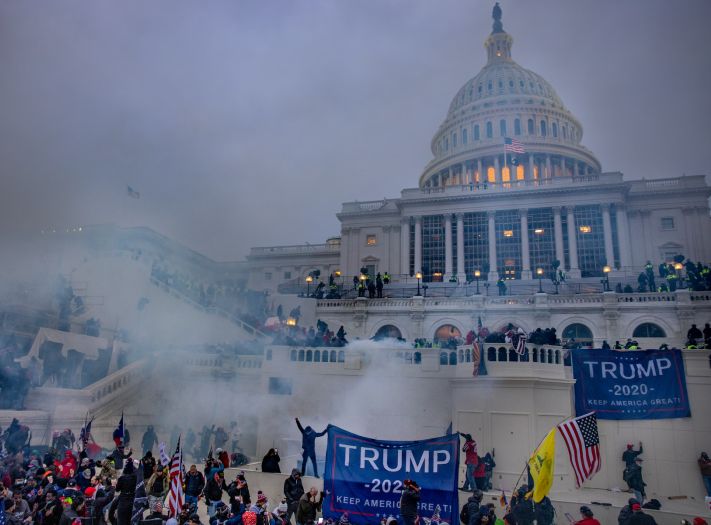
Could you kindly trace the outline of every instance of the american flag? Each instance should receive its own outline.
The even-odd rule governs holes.
[[[509,152],[521,154],[526,153],[523,144],[519,141],[513,138],[505,137],[504,140],[504,148],[505,152]]]
[[[473,372],[473,376],[479,376],[479,370],[481,355],[481,349],[478,336],[473,343],[472,352]]]
[[[521,333],[519,334],[518,335],[518,340],[516,345],[515,348],[516,353],[520,356],[524,354],[526,350],[525,346],[527,339],[527,337],[525,333]]]
[[[169,475],[170,480],[169,507],[169,517],[176,517],[180,514],[184,502],[183,485],[182,455],[179,436],[175,452],[170,462]]]
[[[80,432],[80,440],[84,449],[86,449],[91,432],[92,423],[94,418],[92,415],[91,420],[83,426]]]
[[[564,439],[575,474],[576,484],[578,488],[587,480],[592,478],[601,469],[600,444],[595,412],[591,412],[582,416],[577,417],[561,423],[558,427]]]

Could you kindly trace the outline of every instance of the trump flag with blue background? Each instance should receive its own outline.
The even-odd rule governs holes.
[[[685,374],[683,358],[680,350],[619,351],[575,349],[571,351],[575,389],[576,415],[582,415],[595,410],[598,419],[613,419],[617,420],[638,419],[656,419],[690,417],[690,409],[685,379]]]
[[[328,444],[325,470],[323,516],[337,521],[347,512],[350,524],[361,525],[377,523],[380,519],[392,516],[399,519],[399,505],[404,479],[415,480],[421,488],[419,514],[422,523],[458,525],[458,491],[459,433],[420,441],[381,441],[357,435],[331,425],[328,430]]]

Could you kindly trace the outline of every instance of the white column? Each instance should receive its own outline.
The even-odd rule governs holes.
[[[451,214],[445,214],[445,267],[444,282],[449,281],[452,275],[453,250],[452,235],[452,229]]]
[[[422,270],[422,217],[420,216],[415,217],[415,222],[414,255],[414,269],[415,273],[423,271]]]
[[[457,256],[458,254],[457,263],[457,278],[460,283],[466,282],[465,264],[464,245],[464,233],[463,214],[459,212],[456,216],[457,222]]]
[[[561,215],[561,207],[553,207],[554,221],[554,232],[555,252],[555,256],[558,261],[560,261],[560,268],[564,269],[565,265],[564,256],[564,250],[562,226]]]
[[[410,245],[409,239],[410,233],[410,217],[402,217],[401,222],[401,275],[409,275]]]
[[[620,255],[620,266],[623,271],[628,269],[631,265],[631,256],[629,230],[629,226],[627,213],[623,205],[619,204],[616,207],[616,213],[619,251]]]
[[[614,254],[611,223],[610,212],[610,205],[606,203],[602,205],[602,217],[603,229],[604,243],[606,262],[607,265],[614,269]]]
[[[485,177],[483,173],[483,170],[482,161],[480,157],[478,160],[477,158],[477,166],[478,172],[479,182],[483,182],[485,181]]]
[[[499,277],[498,275],[497,262],[496,236],[495,221],[495,211],[488,211],[488,240],[489,262],[489,268],[488,281],[497,281]]]
[[[530,255],[528,231],[527,209],[520,209],[520,216],[521,240],[522,269],[521,274],[521,279],[531,279]]]
[[[494,158],[495,177],[495,181],[498,185],[502,180],[502,178],[500,164],[499,160],[498,155],[495,155]]]
[[[534,162],[533,155],[529,153],[529,161],[528,172],[526,178],[531,181],[534,180]]]
[[[574,211],[574,206],[567,206],[567,222],[568,236],[569,258],[570,265],[568,271],[570,277],[575,278],[580,278],[580,270],[578,266],[577,241]]]

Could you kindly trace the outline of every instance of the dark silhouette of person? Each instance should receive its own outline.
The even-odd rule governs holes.
[[[303,452],[302,457],[301,476],[305,475],[307,462],[309,458],[311,460],[316,478],[319,478],[316,460],[315,442],[316,438],[323,436],[328,431],[328,427],[318,434],[311,426],[303,427],[298,418],[295,418],[296,423],[299,430],[302,434],[302,444]]]

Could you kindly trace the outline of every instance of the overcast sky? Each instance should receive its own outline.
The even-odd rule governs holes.
[[[0,236],[21,235],[51,227],[62,228],[101,223],[148,226],[220,261],[242,258],[255,245],[318,243],[340,231],[335,215],[344,201],[397,197],[402,188],[414,186],[430,157],[429,142],[445,115],[453,95],[486,63],[483,42],[491,30],[491,0],[286,0],[282,1],[106,0],[64,1],[2,0],[0,10]],[[504,27],[514,38],[513,59],[547,79],[584,126],[583,143],[596,154],[606,171],[620,170],[629,179],[709,173],[711,100],[711,2],[704,0],[576,0],[502,1]],[[127,184],[141,193],[139,200],[127,198]]]

